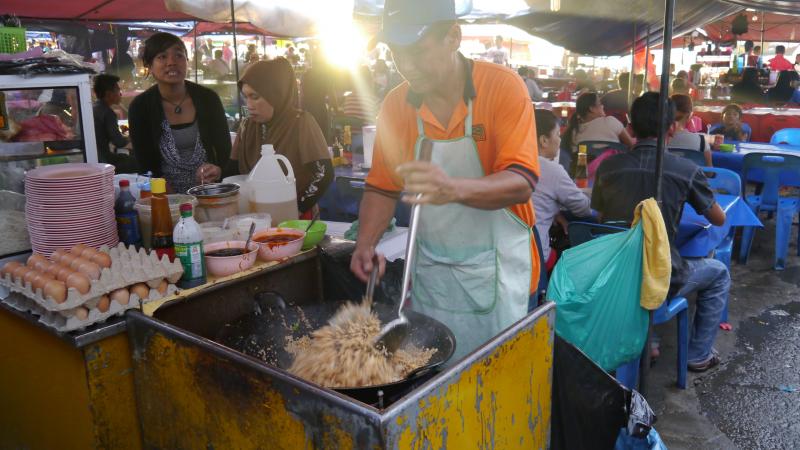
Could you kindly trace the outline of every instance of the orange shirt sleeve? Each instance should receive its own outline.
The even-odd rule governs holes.
[[[522,79],[512,74],[504,74],[502,81],[498,83],[493,96],[494,102],[493,109],[494,113],[493,128],[496,152],[496,156],[492,172],[498,172],[502,170],[511,170],[525,177],[533,187],[537,181],[540,172],[538,160],[538,147],[537,143],[533,107]]]
[[[413,109],[405,102],[407,87],[401,86],[390,93],[384,101],[378,116],[376,137],[374,146],[372,166],[366,180],[369,187],[388,193],[399,193],[403,187],[403,181],[395,172],[396,167],[403,163],[413,159],[413,147],[416,134],[416,129],[411,130],[408,115],[410,109],[413,119]]]

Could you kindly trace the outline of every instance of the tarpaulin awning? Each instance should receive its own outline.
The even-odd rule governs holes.
[[[634,42],[634,28],[636,28],[636,48],[643,47],[649,30],[649,42],[651,47],[660,43],[663,37],[663,5],[647,0],[636,0],[605,2],[601,5],[592,0],[579,0],[562,3],[560,11],[550,11],[549,3],[537,0],[530,12],[509,17],[504,22],[518,27],[533,35],[540,37],[569,50],[590,55],[616,55],[629,52]],[[674,36],[678,36],[708,23],[729,16],[743,8],[718,1],[694,0],[683,0],[675,6]]]
[[[743,7],[755,9],[760,11],[764,11],[796,15],[800,13],[800,0],[724,0],[728,3],[734,4]]]
[[[212,34],[231,34],[235,31],[232,23],[224,23],[198,22],[195,28],[185,33],[184,36],[192,36],[195,32],[199,35]],[[280,35],[264,30],[246,22],[237,22],[235,28],[237,35],[259,35],[280,37]]]
[[[193,16],[174,10],[167,9],[163,0],[73,0],[51,1],[11,0],[1,0],[0,5],[0,14],[13,14],[25,18],[81,20],[104,21],[127,20],[137,21],[154,20],[194,20]]]
[[[748,32],[737,37],[738,40],[751,40],[758,43],[761,39],[761,30],[763,24],[764,34],[764,41],[773,42],[796,42],[800,40],[800,16],[770,13],[764,13],[762,18],[762,12],[744,11],[714,22],[703,27],[712,40],[727,40],[734,36],[731,32],[733,20],[742,13],[746,16],[748,23]],[[800,8],[797,13],[800,14]]]

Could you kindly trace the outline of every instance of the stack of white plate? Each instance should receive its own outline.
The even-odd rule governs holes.
[[[77,244],[83,244],[94,247],[105,245],[114,246],[119,242],[117,232],[114,209],[114,166],[108,164],[88,163],[69,163],[42,167],[27,172],[25,184],[26,202],[26,217],[33,251],[49,256],[56,249],[68,249]]]

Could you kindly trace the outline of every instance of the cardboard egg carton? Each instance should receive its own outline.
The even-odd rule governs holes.
[[[83,329],[91,325],[103,322],[111,317],[123,314],[127,309],[139,309],[142,301],[136,294],[131,294],[128,303],[124,305],[112,300],[107,311],[103,312],[96,308],[97,300],[93,305],[85,304],[81,306],[90,310],[86,319],[81,319],[77,316],[77,312],[80,307],[62,311],[48,311],[30,298],[20,295],[12,295],[2,301],[20,312],[28,312],[39,316],[39,322],[60,332],[68,332]],[[147,301],[156,300],[164,296],[174,295],[177,290],[176,285],[169,285],[167,291],[163,296],[155,289],[151,290]]]
[[[26,283],[20,279],[15,280],[9,273],[0,278],[0,283],[8,287],[11,291],[20,293],[32,299],[46,310],[55,312],[70,311],[82,306],[93,309],[102,297],[118,289],[125,288],[138,283],[145,283],[151,288],[156,288],[165,278],[173,289],[177,289],[174,285],[183,274],[183,268],[179,261],[169,261],[168,257],[164,255],[160,261],[155,252],[147,253],[144,249],[136,250],[134,246],[127,247],[121,243],[110,249],[105,245],[99,250],[109,254],[112,260],[111,268],[102,268],[99,279],[91,281],[90,289],[86,294],[82,294],[73,288],[68,288],[66,300],[60,304],[50,297],[45,297],[41,289],[33,289],[32,283]]]

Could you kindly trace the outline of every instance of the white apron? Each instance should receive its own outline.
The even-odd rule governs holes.
[[[513,323],[526,315],[530,293],[532,229],[508,209],[488,211],[453,203],[445,205],[424,205],[420,211],[416,260],[413,273],[412,298],[414,310],[439,320],[450,328],[456,337],[456,352],[448,363],[453,364]],[[465,136],[456,139],[439,141],[428,139],[433,143],[431,162],[442,168],[450,177],[477,178],[485,176],[472,133],[472,103],[470,99],[465,124]],[[419,134],[415,147],[415,153],[418,157],[424,132],[422,120],[416,115]]]

